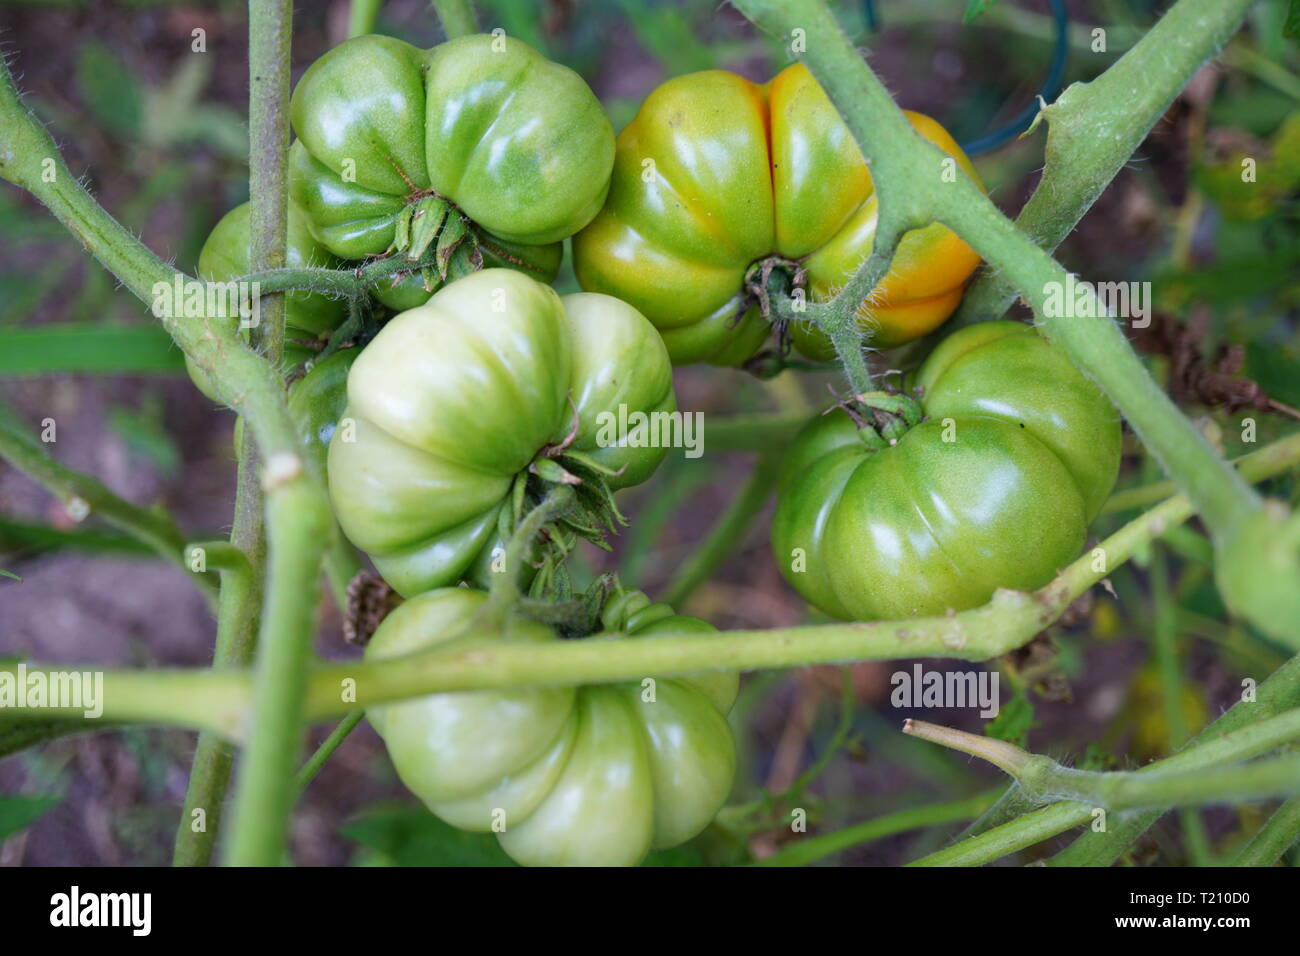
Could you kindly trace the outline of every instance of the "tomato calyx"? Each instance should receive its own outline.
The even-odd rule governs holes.
[[[925,418],[919,402],[909,396],[900,392],[882,390],[857,394],[841,400],[827,412],[840,408],[857,424],[860,437],[871,452],[895,446],[906,432]]]
[[[408,262],[419,263],[425,291],[432,292],[442,284],[483,268],[484,259],[475,225],[451,202],[430,189],[413,193],[395,220],[394,239],[388,250],[388,254],[402,254]],[[431,258],[427,254],[431,246],[435,252]]]

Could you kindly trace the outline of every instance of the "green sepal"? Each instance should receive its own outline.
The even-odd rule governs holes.
[[[411,241],[411,230],[413,218],[413,209],[412,205],[405,205],[395,220],[395,233],[393,241],[389,249],[389,253],[398,253],[407,249]]]
[[[469,230],[465,219],[459,214],[448,215],[445,225],[438,237],[435,257],[440,274],[445,282],[448,278],[450,262],[453,254],[465,238]]]
[[[449,215],[449,204],[444,200],[435,196],[427,196],[415,203],[411,215],[409,248],[406,257],[413,262],[421,259],[436,237],[440,239],[440,232]],[[461,219],[457,214],[454,219]]]

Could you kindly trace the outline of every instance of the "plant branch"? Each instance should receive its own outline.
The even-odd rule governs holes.
[[[256,557],[256,569],[248,556],[235,542],[246,538],[244,525],[252,516],[260,532],[261,512],[242,508],[237,492],[235,528],[230,542],[213,542],[190,546],[203,548],[209,564],[221,572],[221,586],[214,665],[219,668],[247,666],[251,659],[260,605],[264,541]],[[234,759],[234,747],[213,730],[204,730],[199,733],[174,847],[173,866],[206,866],[210,863],[219,830]],[[241,476],[246,469],[245,458],[240,465]]]
[[[300,455],[296,443],[292,455],[267,455],[261,491],[276,506],[267,508],[265,522],[268,549],[264,611],[261,616],[254,686],[254,733],[245,751],[235,795],[234,828],[229,841],[229,862],[235,865],[278,865],[284,856],[289,818],[296,795],[292,782],[304,736],[302,707],[313,634],[322,556],[332,528],[330,513],[319,489],[315,458]],[[289,136],[289,78],[292,19],[292,0],[249,0],[251,260],[256,269],[284,265],[287,222],[287,156]],[[283,295],[273,295],[271,313],[259,341],[274,361],[283,342]]]
[[[351,0],[349,8],[348,37],[352,38],[374,32],[380,9],[383,0]]]
[[[1234,732],[1254,726],[1300,706],[1300,654],[1285,663],[1257,688],[1255,700],[1239,702],[1204,729],[1180,752],[1143,768],[1138,774],[1161,770],[1185,770],[1227,759],[1241,759],[1258,754],[1235,750],[1237,742],[1224,743]],[[915,865],[981,865],[1092,821],[1092,806],[1065,800],[1029,813],[917,861]],[[1050,861],[1051,865],[1108,865],[1165,811],[1164,807],[1140,812],[1114,823],[1103,831],[1088,831]],[[1282,742],[1259,738],[1255,741],[1266,749]]]
[[[1114,64],[1092,82],[1074,84],[1041,114],[1049,122],[1044,175],[1015,221],[1020,230],[1041,248],[1051,252],[1068,236],[1137,149],[1189,79],[1235,33],[1253,0],[1215,0],[1211,3],[1187,1],[1176,4]],[[1018,288],[1008,275],[989,268],[971,286],[954,321],[959,325],[1000,317],[1014,301]]]
[[[1285,801],[1243,847],[1233,862],[1232,866],[1271,866],[1278,862],[1285,853],[1300,840],[1300,794]]]
[[[302,767],[294,779],[294,789],[299,795],[303,792],[342,743],[359,724],[365,715],[363,711],[358,709],[348,713]]]
[[[802,866],[866,843],[912,830],[941,825],[968,819],[982,813],[992,802],[995,790],[948,803],[905,809],[829,833],[823,834],[788,844],[776,853],[752,864],[765,867]]]
[[[688,559],[680,566],[664,590],[661,599],[668,604],[680,609],[694,592],[740,545],[753,522],[772,494],[783,459],[777,450],[761,453],[747,480]]]
[[[342,716],[350,709],[437,692],[543,685],[568,685],[626,680],[652,673],[665,678],[701,671],[742,671],[861,660],[894,660],[928,656],[978,661],[994,658],[1024,644],[1057,619],[1074,600],[1149,541],[1187,519],[1194,512],[1185,497],[1177,495],[1126,525],[1098,545],[1105,552],[1107,572],[1096,571],[1093,554],[1085,554],[1037,592],[998,591],[987,605],[950,615],[888,622],[854,622],[759,630],[737,630],[705,635],[653,635],[632,641],[598,638],[530,644],[489,643],[466,650],[432,650],[396,659],[319,666],[310,675],[305,714],[311,722]],[[202,672],[150,671],[162,677],[155,691],[141,684],[134,672],[105,672],[106,689],[125,673],[133,696],[123,714],[114,711],[120,694],[106,692],[106,718],[205,726],[230,734],[229,714],[195,722],[193,709],[177,706],[176,698],[185,686],[204,687],[213,676]],[[1294,457],[1283,460],[1262,457],[1242,462],[1242,470],[1251,481],[1268,477],[1300,462],[1300,447]],[[357,688],[356,702],[344,702],[339,691],[344,686]],[[495,630],[475,628],[472,638],[492,638]],[[221,679],[248,680],[246,675],[221,674]],[[51,717],[59,711],[45,708],[39,715]]]
[[[80,520],[91,514],[96,514],[150,548],[160,556],[181,568],[211,601],[216,595],[215,578],[210,573],[192,571],[183,552],[185,539],[171,517],[165,511],[144,509],[123,499],[94,478],[66,467],[49,455],[45,445],[37,441],[6,405],[0,402],[0,456],[61,500],[71,515]]]
[[[1251,725],[1185,752],[1182,762],[1188,769],[1157,769],[1155,764],[1140,771],[1096,772],[1065,767],[1049,757],[1029,753],[1007,742],[921,721],[906,721],[903,731],[989,761],[1016,779],[1028,797],[1042,803],[1064,799],[1107,811],[1156,806],[1167,807],[1258,799],[1300,792],[1300,753],[1236,765],[1226,775],[1220,765],[1253,757],[1300,737],[1300,708]]]
[[[432,0],[432,4],[442,25],[448,40],[479,32],[473,8],[472,0]]]

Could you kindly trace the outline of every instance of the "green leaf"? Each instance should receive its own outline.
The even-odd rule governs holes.
[[[90,523],[66,530],[35,523],[16,522],[0,517],[0,553],[22,552],[28,554],[45,552],[65,548],[94,552],[136,555],[149,555],[153,553],[151,548],[134,538],[110,528],[93,527]],[[0,570],[0,574],[21,579],[9,572]]]
[[[1000,708],[998,715],[985,727],[986,736],[1023,746],[1029,731],[1034,726],[1034,707],[1026,695],[1018,690],[1013,698]]]
[[[59,324],[0,329],[0,378],[75,372],[105,374],[176,374],[184,369],[183,354],[160,327],[150,324],[116,326],[88,323],[59,323]]]
[[[701,867],[706,865],[703,857],[699,851],[689,844],[684,844],[673,848],[652,851],[643,862],[641,866],[650,867]]]
[[[0,843],[28,826],[61,802],[61,798],[52,796],[0,796]]]
[[[968,0],[966,9],[963,15],[963,25],[969,24],[977,17],[986,10],[993,6],[999,0]]]
[[[121,140],[134,140],[140,132],[143,113],[143,92],[137,79],[108,47],[96,41],[91,41],[82,45],[78,53],[75,70],[77,85],[83,99],[93,115],[106,130]]]
[[[131,452],[146,460],[164,477],[173,477],[179,472],[181,461],[180,452],[173,438],[164,425],[162,407],[157,395],[150,395],[138,411],[115,405],[109,409],[108,418],[109,425]]]
[[[18,575],[5,569],[0,569],[0,576],[21,582],[22,578]]]
[[[1295,373],[1300,364],[1300,356],[1288,349],[1251,341],[1246,347],[1246,374],[1259,385],[1270,398],[1296,408],[1300,408],[1300,377]]]
[[[1285,22],[1283,28],[1283,35],[1289,38],[1296,39],[1300,38],[1300,0],[1290,0]]]
[[[452,827],[423,809],[391,808],[373,811],[340,827],[340,833],[371,851],[362,858],[370,864],[394,866],[515,866],[492,835],[467,832]]]

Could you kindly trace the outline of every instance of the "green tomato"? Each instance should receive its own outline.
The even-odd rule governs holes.
[[[1122,451],[1119,418],[1103,394],[1031,327],[1001,320],[967,327],[946,338],[928,358],[915,377],[925,418],[890,447],[870,451],[851,418],[839,411],[816,419],[796,438],[784,467],[772,529],[772,546],[786,579],[813,605],[840,619],[881,620],[940,614],[984,604],[998,588],[1038,589],[1081,552],[1087,528],[1113,487]]]
[[[727,716],[737,692],[735,674],[598,685],[445,693],[369,708],[366,715],[384,740],[401,780],[438,816],[461,829],[496,833],[504,850],[524,865],[636,865],[652,847],[672,847],[696,835],[712,820],[730,793],[737,758]],[[437,647],[490,647],[498,641],[546,642],[558,639],[549,628],[529,622],[515,623],[504,637],[471,645],[457,640],[486,601],[486,594],[463,587],[426,592],[396,608],[377,629],[366,651],[367,661],[393,658]],[[624,638],[659,632],[710,632],[710,624],[663,609],[602,638]],[[640,592],[625,592],[645,605],[650,603]]]
[[[349,372],[360,350],[351,348],[336,352],[319,362],[314,362],[305,375],[290,385],[288,397],[289,412],[297,426],[308,454],[317,460],[323,475],[325,473],[329,444],[346,407],[346,385]]]
[[[303,75],[292,96],[291,117],[298,140],[289,152],[292,197],[309,213],[317,239],[343,259],[360,259],[405,246],[400,219],[415,204],[437,198],[452,204],[449,223],[462,215],[491,266],[491,256],[549,282],[561,252],[555,245],[591,220],[604,202],[613,161],[613,133],[598,101],[578,74],[541,56],[526,44],[513,38],[481,35],[457,38],[425,52],[394,38],[372,35],[351,39],[321,57]]]
[[[654,328],[630,306],[610,297],[585,292],[561,298],[550,288],[513,270],[489,268],[444,286],[427,304],[394,317],[360,353],[347,379],[348,406],[329,446],[328,481],[340,524],[353,543],[369,553],[381,574],[404,596],[456,582],[472,567],[482,569],[501,538],[501,518],[516,480],[546,447],[564,443],[576,421],[576,436],[568,447],[619,473],[608,480],[612,489],[634,485],[648,478],[665,454],[634,427],[619,435],[621,405],[635,427],[636,415],[675,412],[670,361]]]
[[[286,374],[317,353],[311,345],[327,337],[347,316],[347,302],[315,292],[293,291],[285,295],[285,337],[282,366]],[[229,211],[216,225],[201,249],[198,264],[198,277],[204,281],[220,283],[230,282],[250,273],[250,203],[244,203]],[[286,267],[293,268],[336,268],[338,263],[334,256],[313,238],[309,222],[301,210],[290,203],[287,226]],[[203,394],[217,402],[217,396],[205,373],[187,358],[186,363],[191,378]]]
[[[660,329],[674,363],[738,364],[755,354],[767,336],[768,324],[754,307],[737,316],[749,271],[766,261],[779,261],[792,273],[797,265],[807,278],[807,292],[815,302],[832,298],[873,251],[879,208],[870,173],[847,126],[805,66],[795,63],[761,86],[730,72],[711,70],[673,78],[653,91],[618,138],[609,198],[600,214],[573,241],[575,272],[584,289],[615,295],[635,306]],[[966,243],[938,223],[905,234],[888,275],[860,306],[858,320],[873,347],[888,348],[919,338],[941,324],[955,308],[980,258]],[[958,145],[938,123],[920,113],[905,114],[918,133],[950,155],[954,166],[979,184],[978,175]],[[816,327],[796,322],[789,327],[795,347],[810,357],[823,360],[835,354],[829,341]]]

